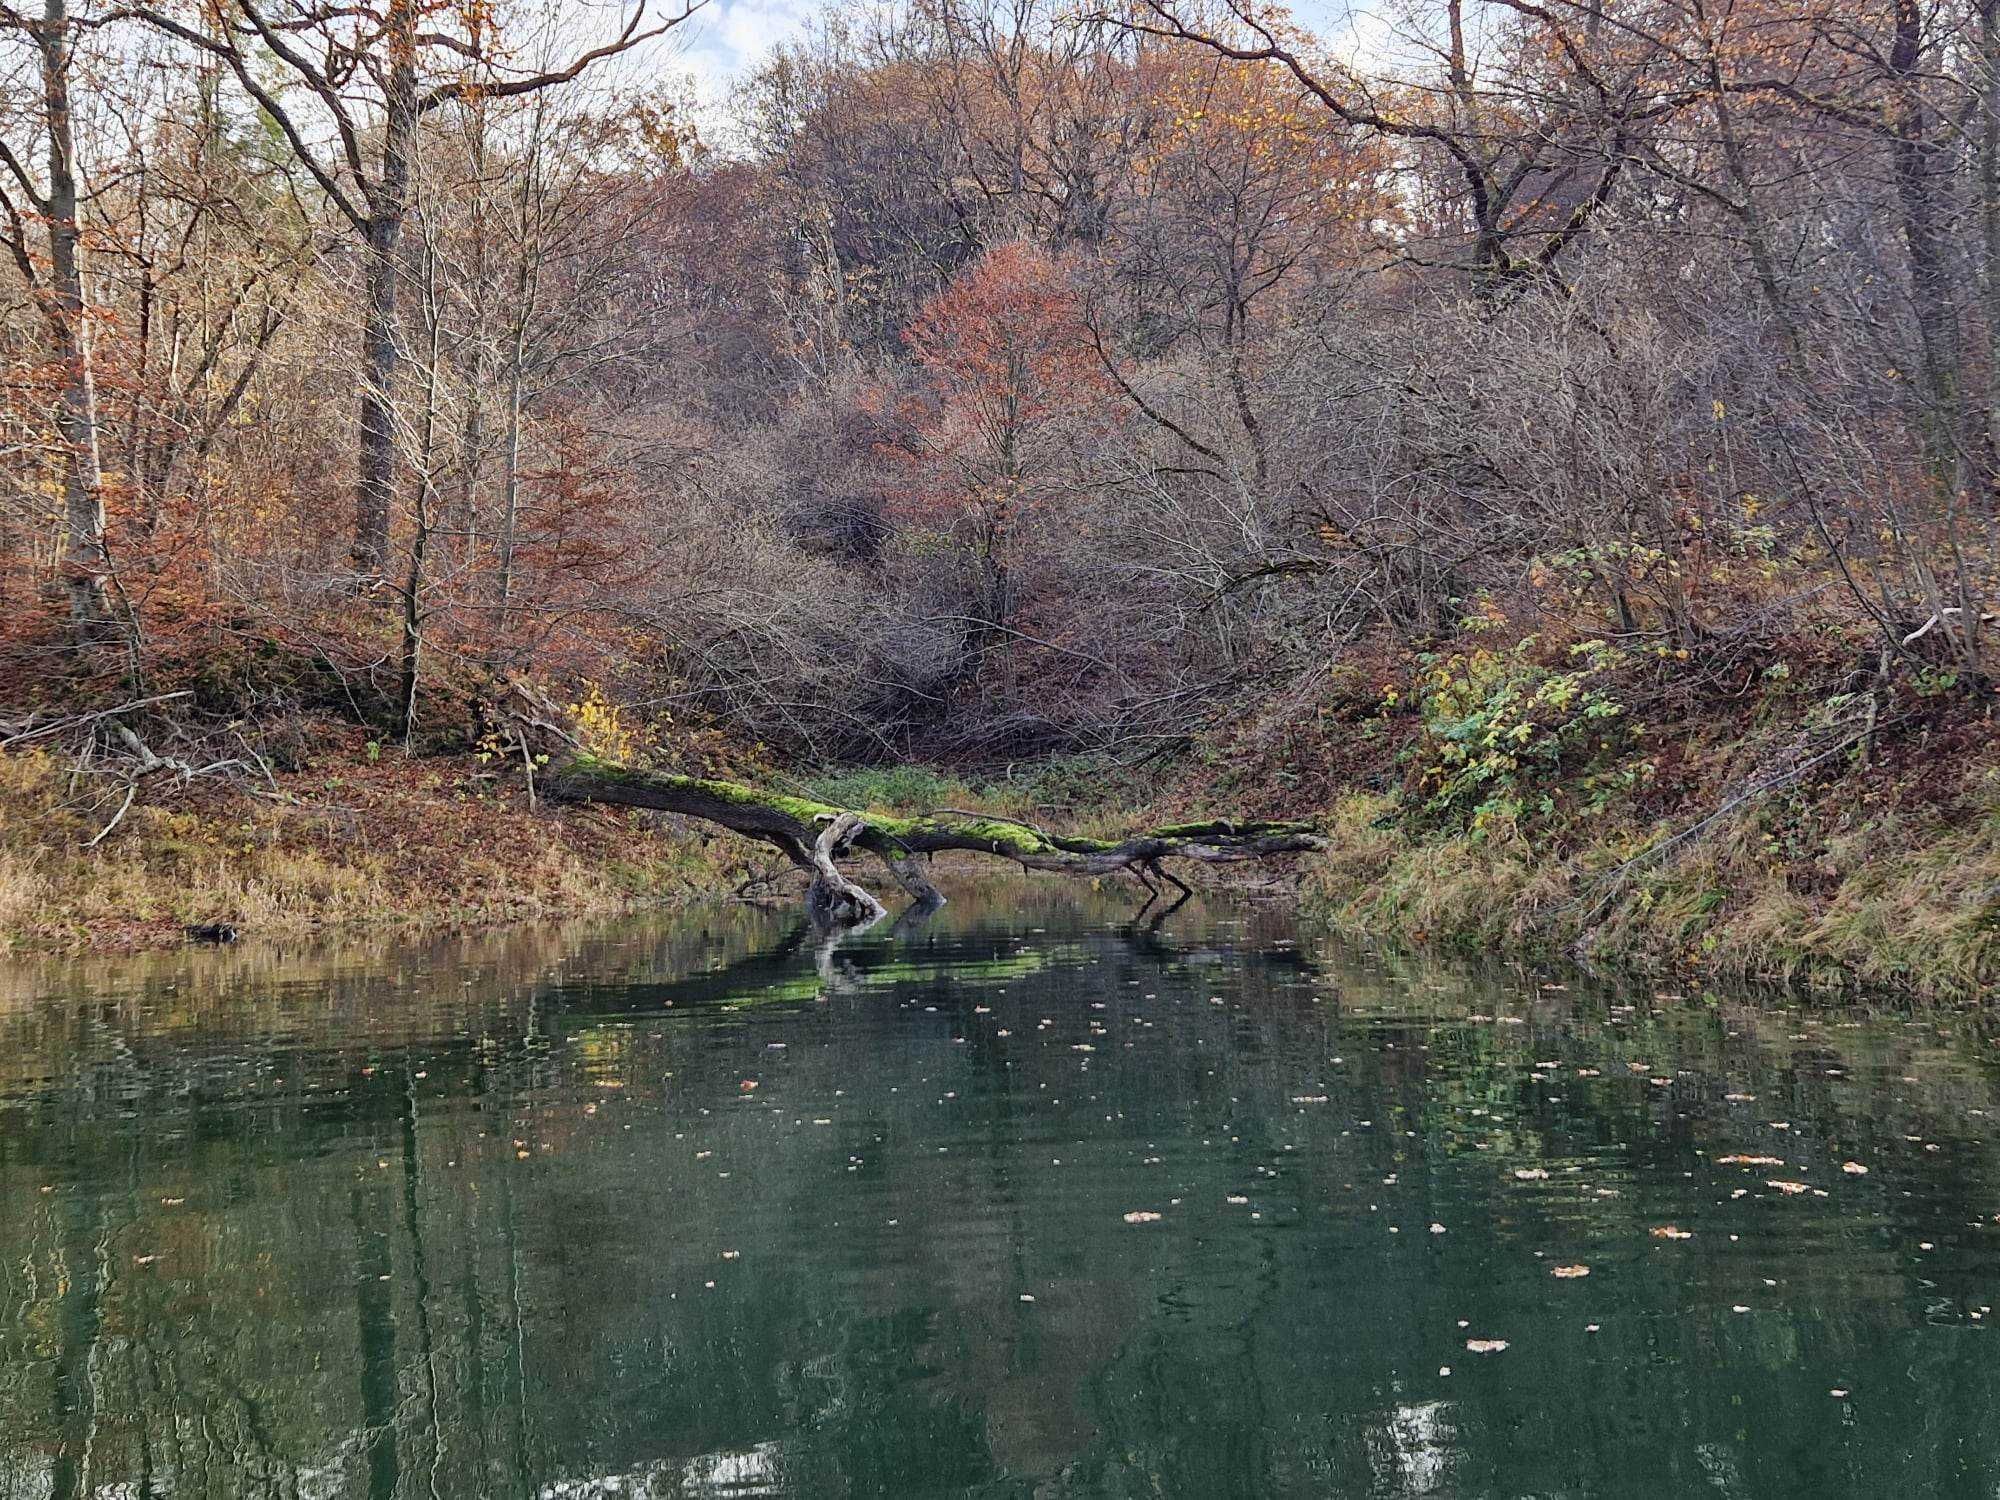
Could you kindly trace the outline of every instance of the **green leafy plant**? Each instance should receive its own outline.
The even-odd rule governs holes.
[[[1423,732],[1412,753],[1416,785],[1430,819],[1480,835],[1554,812],[1553,782],[1560,766],[1605,761],[1623,737],[1612,730],[1625,708],[1611,695],[1609,679],[1628,659],[1618,648],[1594,640],[1571,648],[1567,670],[1535,661],[1532,636],[1509,651],[1482,650],[1427,657],[1417,685]],[[1621,789],[1615,778],[1592,789],[1607,796]],[[1631,787],[1645,772],[1634,769]]]

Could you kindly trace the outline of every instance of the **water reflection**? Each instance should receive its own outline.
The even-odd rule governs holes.
[[[731,908],[672,919],[329,952],[256,947],[0,974],[0,1496],[1427,1495],[1992,1493],[2000,1479],[2000,1360],[1990,1327],[2000,1279],[1999,1037],[1980,1017],[1813,1009],[1757,996],[1689,997],[1502,969],[1473,974],[1299,945],[1281,910],[1181,910],[1155,928],[1090,893],[1049,881],[983,887],[932,919],[825,945],[788,913]]]

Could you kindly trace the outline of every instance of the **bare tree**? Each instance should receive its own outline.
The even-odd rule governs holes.
[[[10,142],[0,141],[0,159],[8,178],[0,187],[0,237],[41,313],[56,393],[55,428],[61,444],[64,585],[73,622],[87,630],[104,622],[109,612],[104,484],[89,308],[86,296],[81,209],[84,193],[72,96],[80,41],[103,21],[73,13],[68,0],[46,0],[40,17],[0,6],[0,26],[32,42],[38,65],[45,170],[38,174]],[[32,223],[43,225],[44,245],[36,245]]]
[[[388,560],[396,471],[394,388],[398,365],[397,304],[401,265],[398,248],[408,211],[412,152],[421,122],[441,107],[471,98],[504,99],[530,94],[576,80],[594,65],[659,37],[688,20],[707,0],[683,0],[682,10],[649,24],[646,0],[636,4],[613,37],[548,70],[515,68],[481,10],[467,10],[455,31],[432,30],[438,19],[411,0],[379,0],[378,4],[292,13],[257,0],[234,0],[213,31],[199,29],[156,9],[136,11],[146,22],[222,59],[257,105],[275,122],[297,159],[362,243],[365,287],[361,343],[358,472],[352,554],[363,575],[378,575]],[[263,54],[277,59],[313,114],[289,104],[261,66]],[[319,145],[313,126],[322,120],[332,131],[331,145]]]

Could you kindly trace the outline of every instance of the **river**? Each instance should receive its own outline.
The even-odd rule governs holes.
[[[1048,879],[977,886],[931,920],[817,945],[791,912],[734,907],[591,926],[292,950],[266,944],[0,971],[0,1500],[54,1497],[1174,1496],[1994,1495],[2000,1481],[2000,1031],[1991,1015],[1720,992],[1508,965],[1454,965],[1359,951],[1303,935],[1280,906],[1195,905],[1137,925],[1123,896]]]

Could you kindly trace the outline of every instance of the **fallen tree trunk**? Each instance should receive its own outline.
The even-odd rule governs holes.
[[[945,852],[969,852],[1007,859],[1029,870],[1097,876],[1129,871],[1150,888],[1152,877],[1187,890],[1162,864],[1172,858],[1214,863],[1259,859],[1322,848],[1310,823],[1219,819],[1158,826],[1112,840],[1055,834],[1016,820],[951,810],[901,817],[850,809],[736,783],[633,769],[577,752],[555,766],[542,783],[545,796],[650,809],[696,818],[771,844],[813,878],[807,902],[814,919],[828,925],[861,925],[882,915],[882,905],[839,871],[837,858],[857,849],[877,856],[903,888],[924,905],[942,904],[942,897],[928,879],[918,857]]]

